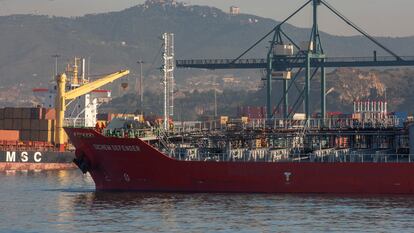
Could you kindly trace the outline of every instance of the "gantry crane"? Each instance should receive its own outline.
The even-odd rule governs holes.
[[[105,85],[125,76],[131,72],[128,70],[123,70],[118,72],[108,75],[102,78],[92,82],[90,82],[72,90],[66,91],[66,83],[67,77],[65,73],[61,74],[56,77],[57,85],[57,93],[55,103],[56,116],[55,135],[55,144],[62,150],[64,143],[64,132],[63,128],[65,112],[67,106],[66,103],[68,100],[72,100],[80,96],[84,95]]]
[[[276,110],[283,101],[283,114],[285,118],[289,117],[293,110],[289,112],[288,93],[292,86],[296,86],[301,94],[293,106],[294,110],[300,102],[300,98],[304,98],[306,119],[310,119],[310,83],[314,76],[319,72],[321,79],[321,85],[320,89],[321,99],[321,118],[325,120],[326,114],[326,87],[325,68],[342,67],[375,67],[398,66],[414,66],[414,56],[406,57],[399,56],[393,52],[348,19],[325,0],[308,0],[304,4],[282,22],[277,25],[268,33],[261,38],[239,56],[234,59],[215,59],[181,60],[176,60],[176,68],[224,69],[266,69],[266,90],[267,94],[266,103],[267,118],[270,119],[274,116],[272,100],[271,94],[272,90],[272,81],[281,79],[283,82],[283,96],[276,108]],[[327,8],[343,21],[391,56],[377,57],[375,50],[373,57],[331,58],[325,55],[322,46],[319,34],[318,23],[318,6],[323,5]],[[285,23],[309,4],[313,4],[313,24],[309,41],[304,46],[294,42],[281,28]],[[273,38],[270,44],[270,48],[266,58],[252,59],[242,59],[242,57],[273,33]],[[303,90],[300,91],[295,82],[304,68],[305,70],[305,84]],[[284,72],[286,72],[290,75],[281,75],[281,78],[274,78]],[[296,74],[291,78],[290,72],[296,69]],[[281,53],[279,47],[289,46]],[[293,47],[298,51],[295,55],[293,52]],[[283,38],[287,40],[288,44],[284,43]]]

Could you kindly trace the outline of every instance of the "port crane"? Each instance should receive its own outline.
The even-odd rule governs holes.
[[[55,139],[56,145],[62,149],[64,142],[64,129],[63,131],[65,111],[67,106],[66,102],[75,99],[80,96],[84,95],[105,85],[125,76],[131,72],[128,70],[121,70],[121,71],[110,74],[97,80],[83,85],[75,89],[66,91],[66,85],[67,77],[65,73],[56,76],[57,88],[57,93],[55,102],[56,114]]]
[[[176,67],[180,68],[219,69],[266,69],[266,75],[266,105],[267,119],[274,118],[273,103],[271,95],[272,91],[272,82],[275,80],[282,80],[283,84],[283,93],[282,98],[275,109],[278,109],[283,101],[283,114],[284,118],[289,118],[294,110],[298,107],[301,99],[304,98],[306,120],[311,117],[310,102],[310,85],[311,81],[315,76],[320,75],[321,82],[320,91],[320,100],[321,118],[326,119],[326,68],[353,67],[383,67],[414,66],[414,56],[406,57],[399,56],[355,24],[348,19],[325,0],[308,0],[288,17],[277,25],[269,32],[257,41],[239,56],[233,59],[206,59],[176,60]],[[366,38],[390,55],[378,57],[375,50],[373,57],[358,57],[344,58],[327,57],[323,49],[320,37],[318,23],[318,7],[323,5],[339,18]],[[292,40],[290,36],[283,30],[283,25],[310,4],[312,4],[313,12],[313,23],[309,41],[302,45]],[[266,58],[243,58],[249,51],[273,34],[269,49]],[[294,85],[299,89],[295,82],[303,70],[305,74],[305,84],[290,112],[289,107],[288,94]],[[293,70],[296,73],[291,77]],[[292,51],[299,51],[295,53]]]

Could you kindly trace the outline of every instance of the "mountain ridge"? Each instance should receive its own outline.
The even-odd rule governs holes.
[[[271,30],[278,22],[274,20],[249,14],[231,15],[217,8],[204,6],[151,3],[142,4],[117,12],[90,14],[80,17],[65,17],[30,15],[0,16],[0,30],[5,33],[0,34],[0,90],[14,90],[11,86],[23,91],[20,96],[30,97],[32,88],[46,86],[54,75],[54,59],[50,56],[57,53],[62,56],[59,60],[59,71],[63,71],[64,63],[75,56],[91,57],[91,74],[102,74],[128,68],[133,71],[129,79],[130,83],[139,72],[139,67],[135,61],[144,59],[144,74],[152,81],[145,88],[160,85],[156,78],[160,76],[161,57],[159,55],[162,41],[158,39],[163,32],[175,32],[176,59],[223,58],[235,58],[262,36]],[[321,32],[321,37],[325,52],[329,57],[372,56],[373,50],[377,50],[379,56],[386,54],[368,40],[360,36],[338,36]],[[378,37],[377,39],[401,56],[414,54],[414,36],[409,37]],[[215,71],[214,74],[219,76],[252,77],[258,81],[261,79],[260,71],[229,70],[225,71]],[[180,70],[176,72],[177,83],[184,86],[187,79],[206,76],[207,72],[202,70]],[[283,30],[297,41],[308,40],[310,30],[286,24]],[[250,53],[245,58],[263,58],[266,54],[267,40]],[[108,87],[117,90],[116,83]],[[386,81],[389,87],[393,82]],[[345,94],[340,98],[349,98]],[[410,82],[395,82],[408,84]],[[379,82],[386,82],[380,78]]]
[[[61,54],[66,59],[77,55],[94,57],[93,62],[97,73],[106,73],[112,69],[129,67],[134,70],[138,69],[134,62],[140,57],[149,57],[158,51],[161,43],[157,38],[165,31],[174,32],[176,36],[176,53],[177,59],[201,58],[235,58],[264,34],[271,30],[278,23],[272,19],[246,14],[232,16],[214,7],[177,5],[164,5],[155,3],[138,5],[118,12],[95,14],[69,18],[31,15],[23,15],[1,16],[0,29],[7,33],[0,35],[0,48],[3,52],[0,56],[0,75],[9,77],[13,81],[17,80],[30,81],[25,78],[29,73],[44,77],[52,75],[53,60],[50,56],[54,54]],[[359,36],[340,37],[321,32],[321,36],[327,56],[371,56],[375,46],[367,40]],[[382,37],[377,38],[401,56],[414,54],[414,37]],[[294,38],[306,40],[309,30],[296,27],[286,24],[285,31]],[[262,44],[256,49],[245,57],[265,57],[266,51],[266,44]],[[1,78],[0,85],[3,85],[8,78]],[[41,68],[47,64],[51,65],[47,69]],[[377,48],[379,55],[385,54]]]

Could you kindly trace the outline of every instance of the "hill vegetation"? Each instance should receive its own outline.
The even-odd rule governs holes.
[[[148,95],[159,87],[159,76],[161,40],[160,35],[165,32],[173,32],[175,36],[176,59],[199,58],[234,58],[277,24],[274,20],[246,14],[232,15],[212,7],[187,5],[170,1],[149,1],[119,12],[88,15],[81,17],[68,18],[33,15],[16,15],[0,17],[0,52],[0,90],[4,94],[0,96],[0,105],[14,103],[7,91],[18,89],[18,98],[31,99],[25,103],[33,103],[31,88],[47,86],[54,73],[54,60],[51,55],[60,53],[59,70],[63,72],[65,63],[74,56],[81,56],[91,59],[90,71],[92,75],[103,74],[126,68],[131,69],[133,74],[127,80],[132,83],[139,72],[139,67],[135,62],[140,59],[145,60],[144,71],[147,80],[145,88]],[[326,54],[331,57],[342,56],[372,56],[373,50],[378,50],[378,55],[385,55],[382,51],[367,40],[360,36],[343,37],[322,33],[321,36]],[[398,106],[412,107],[408,89],[412,87],[411,72],[406,70],[400,71],[396,70],[384,72],[374,70],[375,78],[366,70],[361,72],[386,87],[390,96],[396,95]],[[355,81],[361,78],[351,70],[334,72],[329,84],[336,89],[334,101],[343,103],[346,107],[352,98],[366,96],[365,92],[353,93],[356,86],[362,87],[361,82]],[[401,56],[414,54],[414,37],[393,38],[383,37],[377,39]],[[239,104],[255,104],[264,103],[263,95],[253,90],[233,92],[222,90],[224,94],[235,97],[226,100],[238,100],[232,106]],[[211,74],[205,71],[193,70],[177,70],[176,75],[178,89],[189,90],[189,80],[196,78],[202,79]],[[239,77],[242,83],[249,77],[260,85],[261,71],[232,71],[217,71],[212,73],[220,78],[227,76]],[[283,28],[296,41],[308,40],[309,29],[298,28],[288,24]],[[265,57],[267,44],[263,43],[245,57]],[[109,87],[115,90],[115,97],[122,95],[122,99],[128,98],[117,90],[118,82]],[[195,94],[190,92],[184,96],[197,105]],[[209,89],[203,89],[198,92],[207,95]],[[398,92],[399,88],[407,89],[406,93]],[[368,90],[379,86],[367,86]],[[119,102],[113,100],[114,105]],[[232,109],[226,105],[225,109]]]

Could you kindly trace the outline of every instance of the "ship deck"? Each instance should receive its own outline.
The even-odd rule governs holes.
[[[270,120],[260,119],[252,119],[248,122],[232,121],[225,124],[220,124],[216,121],[199,123],[191,125],[185,122],[176,123],[174,128],[167,131],[157,128],[144,130],[122,129],[117,132],[104,131],[103,135],[111,137],[138,137],[174,159],[188,161],[213,161],[266,162],[354,162],[358,163],[371,162],[410,162],[414,158],[409,154],[409,146],[408,131],[398,119],[389,118],[385,119],[367,119],[360,121],[349,119],[328,119],[292,120],[274,119]]]

